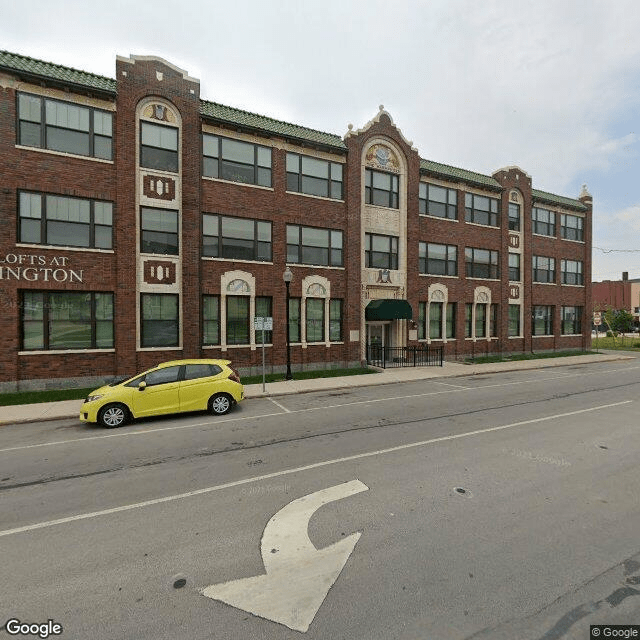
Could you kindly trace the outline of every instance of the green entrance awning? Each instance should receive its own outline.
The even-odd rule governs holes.
[[[378,299],[369,302],[365,310],[365,319],[368,321],[382,321],[398,319],[412,319],[412,308],[407,300],[389,299]]]

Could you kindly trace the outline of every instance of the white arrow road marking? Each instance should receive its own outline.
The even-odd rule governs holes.
[[[264,528],[261,544],[261,552],[266,574],[209,586],[200,591],[203,595],[302,632],[306,632],[327,595],[342,570],[360,537],[361,533],[357,532],[342,540],[319,550],[312,544],[308,536],[308,526],[311,516],[325,504],[368,490],[367,486],[358,480],[349,482],[318,491],[293,501],[276,513]]]

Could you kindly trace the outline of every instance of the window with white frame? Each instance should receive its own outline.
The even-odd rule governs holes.
[[[555,259],[551,257],[539,256],[532,256],[533,282],[544,283],[555,283]]]
[[[554,237],[556,232],[556,214],[553,212],[543,208],[537,207],[532,208],[532,232],[535,234]]]
[[[561,238],[571,240],[580,241],[584,241],[584,218],[578,216],[567,214],[561,214],[560,219],[561,229],[560,227],[561,234]]]
[[[578,261],[562,259],[561,262],[561,280],[562,284],[577,285],[584,285],[583,272],[583,261]]]

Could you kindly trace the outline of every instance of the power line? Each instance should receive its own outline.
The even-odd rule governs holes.
[[[595,246],[592,246],[592,248],[601,251],[606,254],[613,253],[640,253],[640,249],[606,249]]]

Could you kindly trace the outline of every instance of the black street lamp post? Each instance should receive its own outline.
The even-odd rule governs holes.
[[[287,357],[287,366],[285,380],[292,380],[290,346],[290,284],[293,278],[293,275],[289,267],[287,266],[283,275],[283,279],[286,287],[286,335]]]

